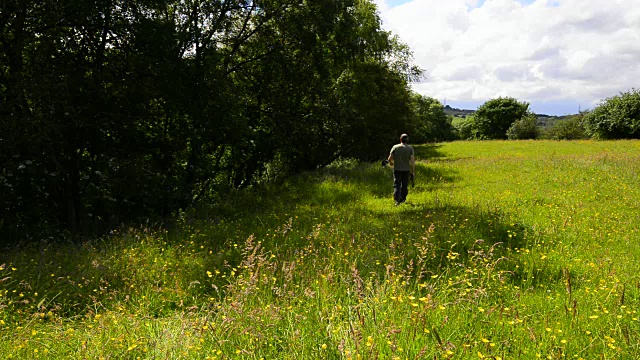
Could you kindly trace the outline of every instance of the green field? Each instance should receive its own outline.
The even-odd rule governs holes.
[[[87,359],[555,359],[638,359],[640,350],[640,141],[595,142],[491,141],[416,146],[418,163],[415,189],[411,188],[407,204],[393,206],[391,170],[379,165],[340,161],[319,172],[302,174],[283,183],[232,194],[220,202],[181,214],[170,225],[147,224],[113,230],[108,237],[81,242],[47,240],[0,254],[0,358]]]

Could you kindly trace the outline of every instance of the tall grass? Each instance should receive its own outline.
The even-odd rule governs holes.
[[[640,230],[640,141],[600,142],[459,142],[417,147],[417,180],[406,204],[393,207],[391,170],[378,165],[340,161],[321,171],[304,174],[277,185],[232,194],[225,201],[180,214],[172,225],[114,229],[110,236],[78,243],[45,241],[18,249],[3,250],[0,256],[0,358],[183,359],[386,359],[451,358],[527,359],[538,358],[627,359],[640,358],[639,290]]]

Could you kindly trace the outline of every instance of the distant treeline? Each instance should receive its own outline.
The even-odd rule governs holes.
[[[595,109],[577,114],[561,116],[551,116],[544,114],[536,114],[530,111],[529,104],[510,97],[500,97],[487,101],[476,110],[462,110],[445,106],[443,111],[457,120],[453,122],[455,138],[465,140],[509,139],[513,140],[524,139],[548,139],[563,140],[586,139],[640,139],[640,90],[632,89],[619,95],[605,99]]]
[[[565,119],[579,114],[557,116],[551,115],[534,113],[537,118],[539,125],[545,127],[548,125],[552,125],[555,121]],[[444,111],[447,115],[459,118],[465,118],[474,114],[475,114],[476,110],[454,108],[448,105],[444,105]]]

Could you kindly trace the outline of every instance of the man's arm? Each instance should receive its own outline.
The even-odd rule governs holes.
[[[392,167],[394,164],[394,159],[393,154],[390,154],[388,158],[389,163]]]
[[[410,158],[411,174],[415,174],[415,159],[414,155],[411,155]]]

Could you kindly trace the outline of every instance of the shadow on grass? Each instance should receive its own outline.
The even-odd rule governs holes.
[[[330,258],[330,248],[353,252],[364,250],[357,265],[361,274],[377,273],[380,278],[384,276],[385,268],[377,264],[386,262],[390,254],[397,254],[397,266],[406,268],[422,255],[419,246],[428,246],[431,255],[421,271],[436,275],[446,267],[467,262],[479,248],[494,252],[495,257],[512,256],[515,250],[527,246],[527,235],[534,232],[524,225],[511,223],[507,215],[495,209],[455,206],[434,201],[417,203],[411,201],[399,207],[392,205],[392,170],[379,165],[344,161],[317,172],[302,174],[282,183],[236,192],[219,204],[205,204],[180,216],[168,230],[134,230],[130,234],[82,245],[67,245],[74,250],[73,257],[54,261],[52,256],[34,246],[32,255],[23,251],[21,256],[1,255],[0,264],[36,263],[26,272],[14,275],[15,282],[0,284],[10,291],[26,285],[35,293],[46,294],[52,299],[46,305],[79,314],[98,303],[125,301],[136,284],[149,283],[149,292],[156,292],[162,299],[151,312],[160,315],[175,308],[186,299],[208,298],[215,295],[212,289],[223,289],[226,279],[205,288],[198,283],[207,279],[207,272],[217,270],[224,272],[239,266],[243,256],[239,249],[247,238],[254,236],[267,251],[277,252],[283,262],[294,262],[301,251],[315,241],[314,247],[326,252],[320,259]],[[454,170],[440,170],[426,162],[417,166],[417,186],[410,191],[414,194],[435,191],[455,184],[460,178]],[[444,158],[437,145],[416,146],[417,155],[423,159]],[[154,254],[138,254],[135,247],[147,238],[160,242]],[[558,279],[558,270],[550,268],[534,275],[539,280]],[[75,277],[59,277],[51,286],[39,279],[48,279],[52,269],[61,275],[76,273]],[[529,277],[520,267],[511,281],[523,281]],[[156,258],[161,259],[170,251],[174,258],[165,265],[156,263]],[[79,285],[86,289],[106,288],[110,289],[103,294],[80,290]],[[25,314],[29,305],[42,300],[34,297],[25,306]],[[126,272],[121,268],[104,264],[125,264]],[[50,247],[47,252],[57,254],[61,251]],[[105,254],[115,260],[101,260]]]
[[[455,252],[460,262],[466,261],[480,245],[498,257],[513,257],[516,250],[527,246],[535,231],[527,226],[513,222],[508,216],[497,209],[455,206],[434,200],[430,202],[410,202],[394,208],[392,200],[392,171],[377,164],[364,164],[345,162],[327,167],[321,171],[296,177],[277,187],[255,191],[249,198],[234,197],[234,218],[239,219],[237,242],[253,234],[258,238],[266,238],[294,215],[297,219],[289,230],[289,239],[273,238],[263,244],[268,248],[290,249],[290,258],[295,258],[297,250],[308,245],[308,236],[318,224],[330,227],[334,225],[342,237],[350,239],[353,244],[366,247],[368,261],[363,261],[361,272],[368,273],[376,271],[370,265],[383,260],[380,256],[386,256],[391,246],[406,258],[407,264],[415,259],[414,245],[428,238],[438,253],[429,265],[431,273],[437,273],[447,261],[446,257],[449,252]],[[452,186],[461,178],[454,170],[443,171],[427,164],[417,166],[417,178],[426,178],[409,191],[414,194],[436,191]],[[543,270],[534,277],[542,281],[546,279],[557,279],[557,270]],[[512,280],[519,283],[530,277],[514,264]],[[398,233],[402,233],[405,238],[404,249],[395,241]],[[440,156],[436,146],[428,148],[432,157]],[[339,236],[335,236],[337,240],[328,239],[324,242],[341,241]],[[338,248],[342,244],[332,244]],[[434,234],[428,233],[431,227]]]
[[[423,144],[419,145],[413,145],[415,152],[415,157],[417,161],[426,161],[438,159],[447,157],[444,153],[439,150],[443,146],[439,144]]]

